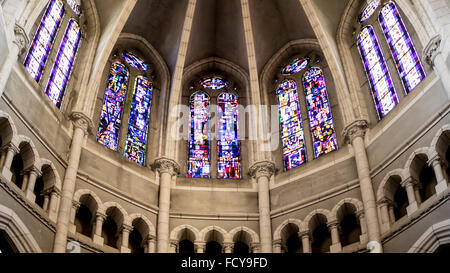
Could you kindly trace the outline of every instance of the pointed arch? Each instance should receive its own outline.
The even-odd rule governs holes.
[[[181,233],[183,230],[187,230],[191,232],[194,237],[192,242],[199,240],[201,240],[201,232],[196,228],[190,225],[186,224],[178,226],[171,231],[170,236],[170,240],[180,241],[178,240],[180,240],[182,236]]]
[[[228,232],[229,236],[233,241],[234,243],[235,239],[235,235],[236,235],[240,232],[244,232],[250,236],[251,240],[251,242],[249,243],[256,244],[260,242],[258,234],[253,230],[247,227],[243,226],[238,226],[240,227],[237,227]]]
[[[288,224],[292,224],[296,226],[300,232],[303,228],[303,223],[301,220],[297,219],[289,218],[291,219],[287,219],[280,224],[276,229],[273,236],[273,241],[280,240],[282,239],[282,231]]]

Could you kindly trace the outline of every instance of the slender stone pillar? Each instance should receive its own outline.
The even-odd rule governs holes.
[[[156,237],[152,235],[149,235],[146,240],[145,243],[145,253],[155,253],[156,243]]]
[[[339,223],[336,219],[336,221],[333,221],[327,224],[327,226],[331,234],[332,244],[330,247],[330,253],[337,253],[342,251],[342,247],[340,242],[339,231]]]
[[[49,206],[49,200],[50,202],[49,194],[44,194],[44,201],[42,209],[46,212],[48,212]]]
[[[448,186],[447,182],[444,176],[440,157],[436,153],[428,162],[429,166],[433,168],[436,178],[437,184],[435,188],[436,190],[436,194],[439,195],[445,191],[447,190]]]
[[[273,243],[273,253],[281,253],[282,243],[281,239],[277,239],[279,240],[274,240]]]
[[[365,218],[364,211],[361,210],[356,212],[356,216],[359,222],[361,230],[360,241],[360,243],[364,244],[368,242],[367,227]]]
[[[106,215],[100,212],[97,212],[96,217],[95,230],[94,234],[93,239],[94,244],[101,245],[103,245],[104,241],[104,238],[100,235],[102,235],[102,228],[103,224],[107,217]]]
[[[418,205],[416,200],[416,196],[415,192],[414,187],[418,182],[412,177],[410,177],[401,182],[401,186],[405,188],[406,190],[409,204],[407,208],[407,211],[408,217],[418,209]]]
[[[255,163],[251,166],[249,172],[251,176],[255,178],[258,185],[258,194],[259,216],[259,221],[261,244],[261,251],[264,253],[272,253],[272,233],[270,211],[270,196],[269,185],[270,177],[276,172],[275,164],[271,162],[265,161]]]
[[[178,252],[179,242],[176,240],[170,240],[169,249],[169,253],[176,253]]]
[[[206,246],[206,242],[202,241],[194,241],[195,249],[196,249],[196,253],[204,253],[205,251]]]
[[[34,193],[34,189],[36,180],[38,176],[39,177],[42,176],[42,172],[40,170],[33,166],[30,170],[29,168],[28,177],[28,183],[26,190],[25,189],[27,199],[32,202],[35,202],[36,197]]]
[[[18,57],[24,54],[29,43],[29,40],[25,30],[19,25],[15,23],[14,30],[14,37],[13,44],[11,45],[9,53],[0,70],[0,98],[3,93],[8,79],[15,63],[18,59]]]
[[[50,200],[48,213],[50,219],[56,222],[57,220],[57,216],[59,199],[61,192],[55,187],[53,187],[51,192],[50,195]]]
[[[122,229],[122,236],[120,252],[123,253],[130,253],[131,251],[129,248],[129,236],[132,230],[133,230],[133,226],[131,226],[123,224]]]
[[[74,112],[71,116],[74,128],[68,164],[65,175],[63,184],[62,193],[56,228],[56,232],[53,251],[56,253],[66,253],[67,236],[69,228],[70,215],[75,187],[76,178],[78,170],[82,147],[84,138],[92,128],[92,124],[89,118],[81,112]]]
[[[364,140],[365,133],[368,127],[367,121],[363,120],[357,120],[346,127],[344,131],[344,137],[348,143],[352,145],[354,151],[356,164],[360,185],[361,194],[364,207],[364,211],[366,219],[368,231],[369,242],[367,246],[371,253],[379,253],[383,252],[380,234],[375,196],[371,179],[369,166]]]
[[[309,231],[302,231],[304,232],[299,232],[298,235],[301,238],[303,250],[303,253],[311,253],[311,242],[310,238],[311,238]]]
[[[21,190],[25,193],[27,188],[28,182],[28,177],[29,179],[28,173],[29,175],[28,171],[23,171],[19,174],[23,177],[22,181]]]
[[[9,143],[6,147],[6,153],[2,171],[3,176],[8,180],[10,181],[12,177],[11,167],[14,156],[20,152],[20,149],[13,144],[14,143]]]
[[[70,222],[69,231],[73,233],[77,232],[76,231],[76,229],[75,222],[76,214],[81,205],[79,201],[73,200],[72,203],[72,207],[70,215]]]
[[[430,39],[428,45],[424,49],[423,55],[425,60],[436,72],[439,76],[447,93],[448,98],[450,99],[450,71],[444,60],[441,49],[441,43],[442,39],[439,34]]]
[[[377,201],[377,203],[380,209],[381,219],[381,228],[382,232],[385,232],[389,230],[390,228],[390,223],[391,223],[389,215],[389,206],[392,202],[386,198],[380,199],[382,200]]]
[[[391,225],[393,223],[395,223],[396,219],[395,220],[394,204],[389,204],[388,211],[389,209],[389,217]]]
[[[228,254],[233,253],[234,245],[232,242],[226,242],[228,243],[224,243],[223,249],[224,247],[224,253]]]
[[[160,190],[159,193],[159,207],[157,227],[157,253],[167,253],[168,249],[169,241],[169,224],[170,202],[170,190],[172,177],[179,173],[180,168],[177,162],[171,159],[165,158],[158,158],[154,164],[154,168],[158,171],[159,175]]]

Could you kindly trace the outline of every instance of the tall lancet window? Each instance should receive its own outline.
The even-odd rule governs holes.
[[[148,137],[148,127],[151,105],[152,92],[153,90],[152,85],[146,77],[142,76],[138,76],[136,79],[134,93],[128,125],[128,131],[127,136],[124,156],[130,160],[142,165],[145,163],[147,139]]]
[[[97,140],[99,143],[112,150],[117,151],[118,140],[124,104],[129,78],[129,73],[125,65],[118,61],[115,61],[111,67],[110,73],[107,84],[107,87],[105,91],[103,105],[97,135]]]
[[[238,103],[237,96],[234,94],[226,92],[219,95],[217,99],[219,122],[219,138],[217,142],[218,156],[218,178],[237,179],[241,177],[240,158],[240,147],[238,137],[238,108],[237,110]]]
[[[209,133],[209,110],[210,98],[205,92],[198,92],[191,95],[190,102],[190,110],[191,114],[190,123],[190,135],[188,151],[188,177],[193,178],[210,178],[210,156]]]
[[[55,105],[59,108],[61,107],[64,95],[76,56],[81,38],[81,31],[78,23],[73,19],[71,19],[66,29],[62,43],[57,54],[56,60],[50,75],[49,81],[45,93]]]
[[[404,24],[398,9],[394,2],[389,2],[383,6],[379,15],[379,22],[388,43],[404,88],[407,93],[411,92],[426,76],[426,74],[412,40]]]
[[[280,119],[281,135],[282,139],[285,170],[289,170],[301,165],[306,162],[306,152],[304,140],[304,135],[301,114],[299,104],[297,86],[295,82],[291,80],[286,80],[278,87],[277,92]]]
[[[326,84],[323,72],[320,68],[312,68],[303,76],[303,83],[304,89],[312,136],[315,158],[333,151],[338,149],[331,109],[329,102]]]
[[[43,70],[47,61],[58,30],[62,22],[65,11],[63,0],[51,0],[48,4],[32,41],[27,55],[24,62],[25,68],[28,72],[38,83],[41,79]]]
[[[358,47],[372,92],[372,96],[376,107],[379,118],[380,119],[386,116],[399,102],[395,88],[379,43],[372,26],[370,25],[364,27],[358,37],[357,43]]]

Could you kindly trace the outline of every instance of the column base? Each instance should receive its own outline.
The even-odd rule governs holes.
[[[31,191],[27,191],[26,193],[26,197],[30,202],[34,203],[36,199],[36,195],[32,192]]]
[[[2,175],[7,179],[5,180],[11,181],[12,175],[12,173],[8,168],[4,167],[2,171]]]
[[[330,253],[339,253],[343,250],[342,249],[341,243],[336,243],[338,244],[331,245],[330,248]]]
[[[120,250],[121,253],[131,253],[131,250],[130,249],[125,247],[121,247]]]
[[[365,234],[360,235],[360,243],[363,244],[367,244],[368,242],[368,235],[367,233]]]
[[[446,180],[445,179],[437,183],[436,188],[435,186],[436,191],[436,195],[439,195],[448,189],[448,185]]]
[[[94,244],[96,244],[102,246],[104,243],[104,238],[100,236],[96,235],[94,235],[93,240]]]
[[[416,202],[410,204],[406,209],[407,211],[407,215],[409,216],[413,214],[414,212],[418,210],[418,208],[417,201],[414,201]]]

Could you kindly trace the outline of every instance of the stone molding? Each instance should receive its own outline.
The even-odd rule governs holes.
[[[412,186],[420,184],[419,183],[419,181],[413,177],[410,176],[400,183],[403,188],[405,188],[411,184]]]
[[[430,158],[427,163],[429,167],[435,167],[437,165],[442,163],[441,160],[440,156],[437,154],[436,154]]]
[[[37,176],[35,177],[38,177],[42,176],[42,171],[37,168],[36,166],[33,166],[24,171],[29,173],[33,173]]]
[[[355,138],[359,137],[364,138],[367,130],[369,126],[368,121],[364,120],[357,120],[346,126],[343,132],[344,141],[349,144],[352,144]]]
[[[430,39],[430,40],[426,47],[424,48],[423,52],[424,60],[433,68],[435,64],[435,60],[437,56],[441,53],[440,47],[441,43],[441,39],[442,40],[440,35],[437,35]]]
[[[274,174],[275,174],[277,170],[274,163],[269,161],[263,161],[255,163],[249,168],[249,175],[254,178],[258,179],[260,177],[265,177],[269,178]]]
[[[176,175],[180,173],[180,168],[179,164],[175,161],[171,159],[163,157],[161,158],[156,159],[152,167],[157,170],[160,174],[164,173],[168,173],[172,176]]]
[[[23,27],[16,23],[14,27],[14,37],[13,44],[14,44],[18,47],[19,51],[18,53],[20,57],[21,56],[25,53],[29,44],[29,39]]]
[[[81,112],[72,112],[70,115],[70,119],[72,122],[74,127],[82,129],[85,135],[91,134],[93,129],[93,125],[91,120],[88,116]]]

